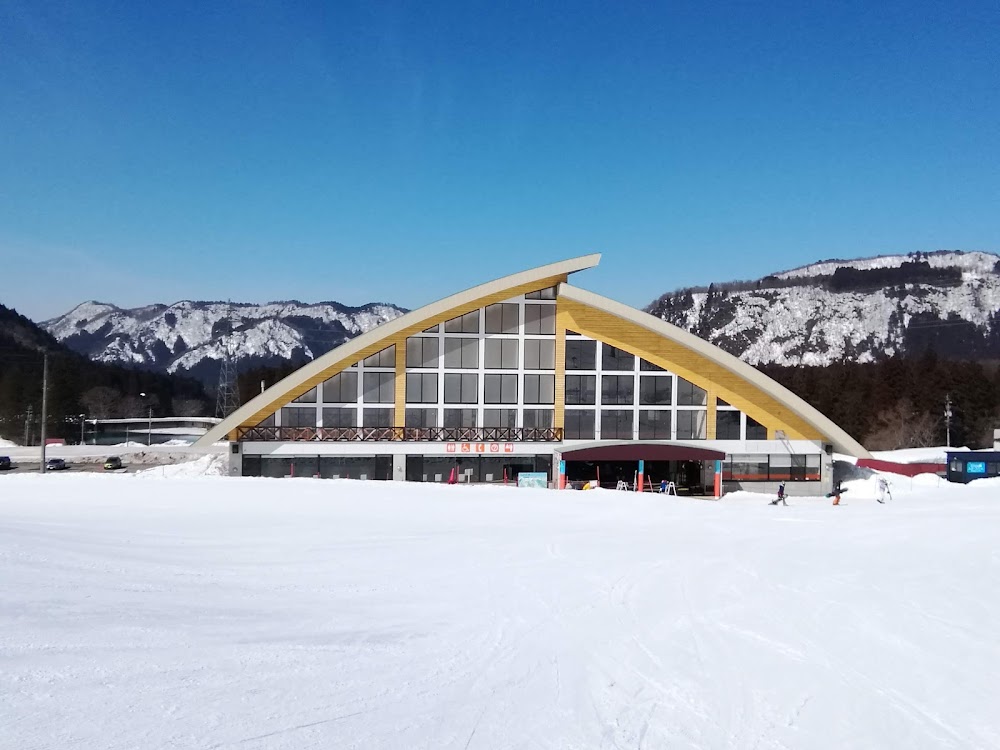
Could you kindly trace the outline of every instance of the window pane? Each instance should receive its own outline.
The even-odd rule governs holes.
[[[479,367],[478,356],[478,339],[472,338],[446,338],[444,344],[444,367],[457,369],[468,368],[475,369]]]
[[[383,367],[390,368],[395,367],[395,345],[392,345],[364,359],[362,364],[366,368]]]
[[[602,404],[606,405],[611,404],[625,405],[634,403],[634,376],[630,375],[621,376],[613,375],[604,375],[602,378]]]
[[[415,368],[430,367],[437,367],[439,354],[437,338],[423,337],[412,337],[407,339],[407,355],[406,366]]]
[[[365,408],[363,411],[363,427],[393,427],[393,409],[379,408]]]
[[[501,399],[500,403],[511,404],[516,404],[518,397],[518,377],[514,374],[508,375],[501,375]]]
[[[517,404],[517,374],[485,374],[484,379],[484,403],[491,404],[503,403],[508,404]]]
[[[554,334],[555,330],[555,305],[541,305],[527,304],[525,307],[525,334]]]
[[[486,307],[485,333],[494,333],[517,334],[519,326],[519,305],[512,303],[500,303]]]
[[[755,420],[747,416],[746,421],[746,440],[767,440],[767,428]]]
[[[677,413],[677,439],[705,439],[706,433],[707,412],[702,410],[679,410]]]
[[[323,408],[322,413],[323,428],[349,428],[357,426],[357,409],[349,408]]]
[[[554,359],[555,347],[555,341],[550,339],[545,340],[531,339],[526,339],[524,343],[525,351],[525,369],[529,369],[533,370],[540,369],[545,370],[554,369],[555,365]]]
[[[678,377],[677,388],[678,389],[677,400],[678,405],[689,405],[698,406],[707,404],[707,395],[705,390],[691,383],[685,379]]]
[[[640,410],[639,415],[639,439],[658,439],[667,440],[671,439],[671,419],[672,413],[668,410]]]
[[[517,409],[485,409],[483,413],[483,427],[488,428],[516,428],[517,416]]]
[[[596,404],[596,375],[566,375],[565,400],[565,404]]]
[[[281,425],[284,427],[316,427],[317,417],[317,410],[313,407],[298,408],[294,407],[286,407],[281,409]]]
[[[532,300],[552,300],[556,299],[556,287],[550,287],[545,289],[539,290],[525,294],[525,299]]]
[[[444,422],[443,426],[447,428],[473,428],[477,427],[477,409],[444,409]]]
[[[437,403],[437,373],[406,373],[406,401],[409,403]]]
[[[595,433],[595,410],[571,410],[567,409],[564,414],[564,439],[594,439]]]
[[[672,401],[672,376],[646,376],[644,375],[640,377],[640,399],[639,403],[643,405],[670,405]]]
[[[524,404],[550,404],[554,403],[554,375],[524,375]]]
[[[524,409],[524,428],[529,429],[548,429],[553,426],[554,416],[554,411],[550,409]]]
[[[602,410],[601,415],[601,439],[611,439],[632,440],[633,411],[629,410]]]
[[[635,357],[631,354],[602,342],[602,369],[606,371],[632,371],[634,368]]]
[[[478,403],[478,375],[474,373],[446,373],[444,377],[445,389],[445,403]]]
[[[766,481],[769,475],[768,456],[742,455],[737,454],[724,464],[723,480],[762,481]]]
[[[487,339],[485,343],[485,368],[490,369],[518,369],[518,341],[514,339]]]
[[[394,373],[382,372],[364,372],[364,389],[363,400],[367,403],[394,403],[394,390],[393,386],[394,378]]]
[[[596,341],[588,340],[566,340],[566,370],[596,370]]]
[[[433,409],[407,408],[405,412],[405,427],[418,428],[432,428],[437,426],[437,409]]]
[[[313,387],[305,393],[294,399],[293,399],[292,403],[315,403],[317,400],[317,388]]]
[[[479,309],[475,310],[447,321],[445,324],[445,333],[479,333]]]
[[[555,365],[554,360],[555,344],[554,340],[527,339],[524,343],[525,351],[525,358],[524,363],[525,369],[537,370],[540,369],[546,370],[553,369]]]
[[[358,399],[358,372],[342,372],[325,381],[322,392],[324,403],[355,403]]]
[[[735,411],[725,410],[716,412],[716,439],[725,440],[737,440],[741,439],[740,430],[740,411]]]
[[[663,368],[644,359],[640,359],[640,370],[645,371],[665,371]]]

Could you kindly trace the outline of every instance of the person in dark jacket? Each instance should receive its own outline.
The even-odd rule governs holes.
[[[772,505],[776,505],[780,503],[783,505],[787,506],[787,502],[785,500],[785,482],[783,481],[779,484],[777,492],[777,496],[774,500],[769,503]]]

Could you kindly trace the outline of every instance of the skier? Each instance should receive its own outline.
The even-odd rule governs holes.
[[[884,504],[886,494],[891,501],[892,498],[889,481],[883,476],[879,476],[877,480],[877,489],[878,493],[876,498],[879,503]]]
[[[833,505],[839,505],[840,503],[841,495],[844,490],[842,488],[842,484],[841,480],[837,480],[834,484],[834,487],[831,495],[827,495],[833,497]]]
[[[778,487],[777,493],[777,497],[768,504],[777,505],[779,502],[783,505],[787,506],[787,502],[785,500],[785,482],[781,481]]]

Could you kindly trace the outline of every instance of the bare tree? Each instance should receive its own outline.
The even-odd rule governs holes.
[[[206,405],[202,399],[173,399],[173,411],[175,416],[203,416],[207,414]]]
[[[97,386],[86,391],[81,397],[81,401],[90,417],[100,419],[111,418],[116,411],[118,403],[121,398],[120,392],[113,388],[105,386]]]
[[[870,450],[894,450],[902,448],[925,447],[935,444],[938,433],[938,420],[927,412],[917,412],[910,401],[902,399],[893,406],[880,412],[876,417],[873,431],[866,437],[864,444]]]
[[[120,418],[135,418],[147,416],[147,406],[145,401],[137,395],[129,395],[121,398],[118,403],[117,412],[116,416]]]

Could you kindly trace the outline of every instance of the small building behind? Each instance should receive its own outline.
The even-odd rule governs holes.
[[[1000,451],[963,451],[963,452],[947,452],[947,478],[948,482],[964,483],[983,478],[1000,476]]]

